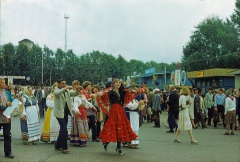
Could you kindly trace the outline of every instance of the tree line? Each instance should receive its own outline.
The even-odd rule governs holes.
[[[107,82],[108,78],[113,78],[117,77],[126,80],[126,76],[132,76],[134,71],[137,74],[143,74],[145,70],[149,68],[154,67],[159,71],[164,69],[165,67],[169,70],[174,70],[176,67],[176,63],[169,64],[165,63],[159,63],[152,61],[144,63],[143,61],[133,59],[128,61],[120,55],[117,57],[115,57],[111,54],[107,54],[103,52],[97,51],[93,51],[89,53],[83,54],[79,56],[75,54],[71,49],[66,52],[59,48],[55,51],[53,51],[46,46],[43,48],[39,47],[39,45],[34,44],[30,50],[25,44],[20,44],[16,47],[11,43],[3,45],[1,53],[0,66],[2,75],[21,76],[30,77],[30,81],[26,83],[26,80],[21,84],[27,84],[36,85],[42,84],[42,66],[43,70],[44,85],[49,85],[61,78],[65,78],[67,81],[71,81],[77,79],[81,82],[88,80],[93,82],[93,84],[98,84]],[[41,65],[43,60],[43,66]]]

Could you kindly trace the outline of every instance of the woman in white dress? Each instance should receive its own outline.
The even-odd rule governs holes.
[[[191,143],[195,143],[193,144],[199,143],[199,142],[195,140],[192,134],[192,125],[190,120],[189,111],[190,110],[188,110],[192,103],[189,101],[187,97],[190,93],[189,89],[184,87],[181,91],[180,94],[181,95],[179,99],[179,119],[178,128],[176,133],[176,137],[174,141],[174,142],[178,143],[182,143],[179,139],[178,137],[180,133],[181,130],[188,130],[188,133],[190,137],[191,141]]]
[[[32,94],[32,87],[30,86],[28,86],[24,88],[24,93],[22,96],[23,105],[18,108],[20,109],[19,112],[21,120],[20,121],[21,125],[22,139],[24,143],[31,145],[40,140],[40,128],[39,113],[39,109],[36,97]]]

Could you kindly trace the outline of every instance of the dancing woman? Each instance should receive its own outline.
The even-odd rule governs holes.
[[[106,113],[105,108],[105,102],[107,97],[110,103],[112,105],[108,114],[108,118],[101,132],[100,133],[99,137],[103,143],[104,147],[104,150],[107,151],[107,147],[110,142],[117,142],[117,144],[116,153],[120,155],[124,155],[124,153],[121,149],[121,143],[124,142],[128,142],[137,138],[137,136],[133,131],[130,124],[129,120],[128,120],[124,111],[123,105],[124,97],[123,87],[118,79],[115,79],[113,84],[113,89],[103,95],[100,100],[98,99],[99,106],[102,108],[105,113]]]

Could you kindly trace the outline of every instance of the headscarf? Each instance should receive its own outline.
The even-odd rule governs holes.
[[[24,94],[30,97],[31,96],[33,95],[31,94],[29,94],[28,88],[32,87],[30,86],[25,86],[24,89],[23,94]]]
[[[51,87],[51,93],[53,93],[55,85],[56,86],[58,86],[58,83],[56,81]]]

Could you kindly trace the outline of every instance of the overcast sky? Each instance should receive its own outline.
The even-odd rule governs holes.
[[[234,11],[235,7],[235,0],[2,0],[1,17],[1,43],[4,44],[11,42],[16,46],[20,40],[27,38],[42,47],[46,45],[54,51],[58,48],[64,49],[65,33],[65,26],[64,13],[68,13],[71,17],[68,19],[67,34],[67,48],[73,50],[75,54],[79,55],[97,50],[109,54],[113,54],[116,58],[120,53],[126,60],[135,59],[140,60],[144,62],[148,61],[165,62],[169,63],[180,61],[182,56],[182,48],[189,40],[191,33],[195,30],[194,27],[208,17],[216,15],[223,19],[229,18]]]

